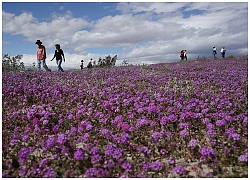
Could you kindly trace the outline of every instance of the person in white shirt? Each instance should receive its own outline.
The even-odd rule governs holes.
[[[87,68],[92,68],[93,67],[92,62],[92,57],[89,61],[88,66],[87,64]]]
[[[186,60],[187,62],[187,52],[186,51],[188,50],[184,50],[184,57]]]
[[[225,47],[222,47],[221,51],[222,57],[223,58],[225,58],[225,54],[226,50]]]
[[[216,58],[216,53],[217,55],[216,48],[214,45],[212,50],[213,52],[214,58]]]

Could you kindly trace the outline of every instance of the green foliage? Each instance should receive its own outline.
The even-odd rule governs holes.
[[[228,56],[228,58],[235,58],[235,56],[231,54],[231,55]]]
[[[116,55],[112,57],[109,55],[106,57],[104,58],[106,59],[102,59],[101,56],[98,61],[97,65],[93,66],[96,67],[110,67],[115,66],[116,61],[117,59],[117,55]]]
[[[12,56],[12,57],[8,54],[4,54],[2,60],[2,71],[5,72],[12,72],[21,71],[25,70],[25,67],[23,62],[21,62],[21,60],[23,56],[21,55]]]

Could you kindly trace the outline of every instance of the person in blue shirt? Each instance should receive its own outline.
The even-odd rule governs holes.
[[[59,44],[57,44],[55,45],[56,49],[54,55],[54,56],[51,60],[52,62],[54,58],[56,58],[56,62],[58,67],[58,71],[64,72],[64,71],[61,66],[62,60],[63,59],[65,63],[65,59],[63,50],[61,49]]]

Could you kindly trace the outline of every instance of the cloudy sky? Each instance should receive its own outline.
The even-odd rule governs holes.
[[[134,64],[168,62],[179,61],[179,53],[181,49],[187,49],[188,58],[195,59],[199,56],[212,57],[212,46],[216,45],[218,53],[223,46],[227,49],[226,56],[232,54],[236,56],[244,55],[248,55],[248,2],[242,2],[237,3],[233,2],[208,2],[176,2],[172,3],[158,2],[154,3],[144,2],[122,2],[118,3],[108,2],[74,2],[70,3],[66,2],[2,2],[2,54],[16,55],[20,54],[24,55],[22,61],[26,64],[31,64],[36,61],[36,40],[40,39],[47,48],[47,64],[50,66],[55,65],[55,61],[49,61],[53,56],[55,48],[54,44],[60,44],[65,53],[66,61],[62,67],[79,68],[81,58],[86,62],[91,58],[97,60],[101,57],[118,55],[118,64],[126,59],[130,63]]]

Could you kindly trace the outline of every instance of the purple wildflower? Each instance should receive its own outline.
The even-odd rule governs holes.
[[[112,144],[108,144],[107,146],[106,144],[106,150],[112,150],[113,152],[114,148],[116,148],[116,145]]]
[[[179,123],[179,125],[178,125],[180,129],[186,129],[191,125],[188,123]]]
[[[150,127],[153,128],[155,127],[156,123],[157,122],[151,121],[150,123]]]
[[[205,118],[201,121],[205,124],[209,124],[210,123],[210,119],[206,118]]]
[[[164,163],[157,161],[155,162],[154,162],[151,164],[151,168],[156,171],[160,169],[160,168],[164,166]]]
[[[189,147],[193,147],[197,146],[197,140],[193,139],[192,138],[189,142],[189,146],[188,144]]]
[[[94,178],[101,177],[102,173],[103,175],[103,170],[98,168],[90,168],[86,170],[85,175],[86,178]]]
[[[147,178],[147,176],[141,173],[138,173],[136,176],[136,178]]]
[[[130,125],[126,122],[121,122],[119,123],[118,123],[117,127],[122,129],[122,131],[128,131],[130,127]]]
[[[34,131],[35,134],[39,134],[41,131],[38,125],[36,123]]]
[[[119,116],[116,116],[114,120],[111,121],[112,124],[117,124],[122,121],[123,117],[122,115],[117,115]]]
[[[59,133],[58,136],[57,142],[61,145],[63,145],[67,140],[67,138],[65,134],[61,133]]]
[[[231,135],[230,133],[228,139],[232,139],[231,138],[235,141],[239,141],[241,137],[240,134],[236,133],[232,133]]]
[[[90,123],[86,125],[86,129],[87,131],[92,129],[93,127],[91,123]]]
[[[156,143],[162,136],[163,135],[159,132],[154,132],[151,137],[152,137],[153,142]]]
[[[49,123],[49,120],[45,119],[43,119],[42,123],[43,121],[43,125],[45,125]]]
[[[165,132],[165,136],[169,139],[172,137],[172,133],[170,131],[166,131],[168,132]]]
[[[207,134],[206,132],[207,137],[214,137],[215,135],[215,133],[213,129],[211,129],[207,130]]]
[[[101,160],[101,156],[98,154],[94,155],[91,157],[91,163],[94,164],[100,161]]]
[[[90,136],[89,133],[85,133],[83,137],[83,141],[86,142],[88,141]]]
[[[102,135],[110,135],[111,133],[112,132],[107,129],[102,129],[100,133]]]
[[[206,127],[207,127],[208,130],[212,130],[211,129],[213,130],[215,127],[215,125],[211,123],[208,123]]]
[[[224,126],[228,123],[227,122],[226,120],[217,120],[216,122],[216,126],[220,126],[218,127]]]
[[[172,120],[167,117],[168,116],[163,116],[160,121],[160,124],[163,126],[167,124],[167,123],[171,121]]]
[[[56,133],[59,131],[59,125],[55,125],[53,128],[53,132]]]
[[[110,169],[114,167],[115,165],[114,161],[111,159],[110,160],[106,160],[104,163],[103,167],[106,168]]]
[[[71,114],[69,114],[68,117],[69,120],[71,120],[75,117]]]
[[[141,128],[142,126],[147,125],[148,122],[149,121],[144,118],[141,119],[137,119],[136,126],[137,129]]]
[[[42,159],[39,163],[39,168],[41,168],[44,164],[48,163],[50,159],[49,158],[46,158]]]
[[[144,171],[149,171],[151,166],[150,162],[144,162],[140,163],[140,166],[142,166]]]
[[[111,150],[107,149],[104,154],[105,154],[105,157],[111,156],[113,154],[113,150]]]
[[[74,159],[77,160],[82,160],[84,157],[85,156],[82,150],[83,149],[78,148],[75,152],[74,155]]]
[[[3,172],[2,174],[2,178],[9,178],[9,175]]]
[[[119,177],[122,178],[128,178],[130,177],[126,174],[123,174]]]
[[[121,145],[122,144],[128,144],[128,143],[130,139],[130,138],[129,134],[123,132],[120,138]]]
[[[210,142],[211,145],[214,146],[215,146],[217,141],[215,140],[217,139],[211,139]]]
[[[233,128],[229,128],[227,129],[226,130],[226,134],[229,134],[227,135],[235,133],[235,129]]]
[[[38,118],[34,118],[32,121],[34,125],[38,124],[39,123],[39,119]]]
[[[18,140],[16,139],[12,139],[10,142],[11,147],[12,146],[18,143]]]
[[[168,160],[168,162],[170,165],[174,165],[175,163],[175,159],[172,157],[171,156]]]
[[[165,149],[161,149],[160,152],[161,155],[165,155],[168,151]]]
[[[168,116],[169,120],[172,120],[170,121],[174,122],[178,120],[175,114],[171,114]]]
[[[185,129],[181,131],[180,132],[180,136],[183,137],[187,136],[189,133],[189,131]]]
[[[144,146],[140,146],[142,147],[138,147],[137,150],[138,151],[143,153],[147,153],[148,149],[148,147]]]
[[[186,174],[186,169],[181,165],[179,165],[173,169],[173,174],[176,175],[182,175]]]
[[[32,153],[34,151],[35,147],[26,147],[22,148],[19,152],[19,156],[20,164],[23,164],[29,156],[31,152]]]
[[[213,178],[213,176],[211,172],[204,172],[203,175],[203,177],[208,178]]]
[[[132,172],[132,166],[129,162],[125,161],[122,165],[122,168],[126,170],[124,171],[131,172]]]
[[[113,158],[117,159],[121,157],[123,152],[124,151],[120,148],[118,148],[114,150],[112,156]]]
[[[244,117],[243,122],[243,124],[248,125],[248,117]]]
[[[248,162],[248,154],[243,154],[245,155],[241,155],[238,157],[238,161],[243,162]]]
[[[100,153],[100,149],[96,147],[93,147],[90,151],[91,156],[92,155],[95,155]]]
[[[54,147],[56,144],[55,139],[55,135],[50,135],[46,142],[46,145],[49,147]]]
[[[129,129],[129,132],[131,132],[135,131],[135,127],[131,126]]]
[[[216,156],[216,152],[212,149],[208,147],[203,147],[200,152],[202,156],[202,157],[207,158],[211,158]]]

